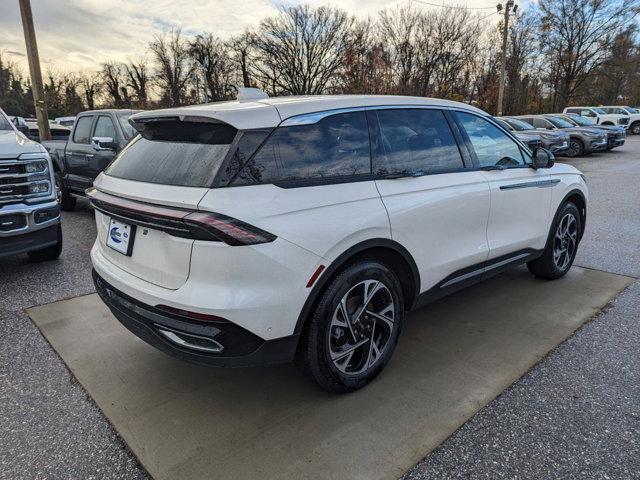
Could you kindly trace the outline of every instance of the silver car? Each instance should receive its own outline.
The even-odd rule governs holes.
[[[607,146],[607,137],[605,133],[596,129],[589,127],[577,127],[566,120],[553,115],[538,115],[534,116],[524,116],[516,117],[534,126],[537,130],[556,131],[563,131],[570,135],[569,148],[565,154],[569,157],[576,157],[590,154],[594,152],[604,151]]]

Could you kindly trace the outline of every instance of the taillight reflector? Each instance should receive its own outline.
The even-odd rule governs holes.
[[[306,286],[308,288],[312,287],[315,282],[325,268],[325,266],[321,264],[312,275],[309,280]]]

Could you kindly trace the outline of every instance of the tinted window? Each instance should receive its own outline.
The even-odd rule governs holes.
[[[107,137],[117,139],[116,131],[111,118],[107,116],[101,115],[98,119],[96,123],[94,135],[96,137]]]
[[[520,149],[516,142],[487,120],[475,115],[460,112],[456,112],[457,117],[467,134],[479,161],[480,167],[500,165],[504,167],[513,167],[523,165],[525,163]]]
[[[271,183],[301,181],[320,181],[326,179],[346,179],[360,175],[371,175],[368,131],[364,112],[351,112],[328,116],[313,124],[281,127],[277,128],[257,153],[244,167],[232,183],[236,185],[259,183]]]
[[[372,119],[377,117],[379,131],[378,135],[380,146],[375,150],[374,161],[374,171],[376,175],[398,174],[405,175],[420,175],[454,170],[464,168],[464,164],[455,140],[447,121],[442,111],[427,109],[381,109],[371,115]]]
[[[227,124],[202,123],[171,121],[160,121],[144,125],[142,134],[134,139],[116,158],[104,172],[111,176],[137,181],[170,185],[197,187],[211,187],[215,177],[228,151],[237,131]]]
[[[553,126],[551,123],[544,119],[538,118],[533,118],[532,120],[534,128],[542,128],[546,129]]]
[[[0,130],[13,130],[13,129],[10,123],[4,116],[5,115],[0,114]]]
[[[533,128],[532,124],[528,123],[527,122],[520,119],[515,119],[509,118],[504,120],[515,130],[518,131],[525,131],[530,130]]]
[[[133,127],[128,120],[131,115],[130,113],[117,113],[117,117],[120,124],[125,137],[127,140],[133,137],[135,131]]]
[[[222,186],[227,185],[240,171],[262,143],[263,143],[273,129],[257,129],[240,132],[242,133],[234,149],[233,153],[225,165],[224,170],[220,173],[218,185]]]
[[[92,116],[83,116],[78,119],[74,132],[73,137],[73,142],[81,144],[90,144],[91,129],[93,118]]]
[[[559,117],[547,117],[546,120],[553,124],[555,126],[559,128],[569,128],[574,126],[569,122]]]

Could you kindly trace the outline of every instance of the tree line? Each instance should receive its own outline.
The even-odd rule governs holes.
[[[360,20],[338,8],[299,6],[282,9],[277,15],[261,20],[255,27],[225,41],[209,32],[187,37],[179,29],[158,34],[149,42],[145,56],[121,62],[106,61],[95,71],[61,73],[50,70],[45,73],[44,86],[50,117],[73,115],[83,110],[106,107],[147,109],[235,99],[238,86],[259,87],[272,96],[356,93],[414,95],[446,98],[471,103],[494,114],[497,106],[500,65],[501,26],[489,20],[495,14],[479,13],[461,6],[426,9],[411,3],[380,11],[375,18]],[[640,42],[637,30],[640,0],[539,0],[535,5],[511,19],[508,39],[505,114],[516,114],[557,111],[572,103],[640,105]],[[33,111],[30,82],[23,71],[0,55],[0,108],[13,115],[31,116]]]

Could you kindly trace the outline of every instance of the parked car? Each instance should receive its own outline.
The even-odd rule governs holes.
[[[52,139],[51,140],[55,142],[65,142],[68,140],[71,130],[67,127],[50,123],[50,131]],[[26,135],[32,140],[41,143],[40,139],[39,128],[37,124],[32,122],[27,122],[27,125],[30,132]]]
[[[19,132],[20,132],[27,136],[29,135],[29,127],[27,123],[23,117],[15,116],[11,116],[13,117],[9,117],[10,120]]]
[[[499,119],[506,123],[516,132],[521,134],[538,135],[542,142],[542,147],[549,150],[556,155],[563,155],[568,151],[570,138],[568,134],[562,131],[544,131],[538,130],[529,123],[516,118],[508,117],[500,117]]]
[[[91,254],[97,291],[114,314],[130,331],[164,352],[204,365],[237,366],[296,360],[327,391],[346,392],[362,387],[382,371],[393,353],[405,312],[525,261],[533,275],[549,279],[561,278],[571,267],[584,228],[588,189],[578,169],[554,162],[551,152],[539,148],[533,153],[485,112],[469,105],[445,100],[391,96],[328,96],[269,98],[244,95],[244,100],[138,113],[130,119],[140,133],[100,175],[87,194],[95,208],[98,235]]]
[[[607,136],[607,150],[609,150],[624,145],[626,138],[626,132],[625,128],[621,126],[597,125],[590,119],[576,114],[554,114],[555,116],[560,117],[576,126],[595,128],[605,132]]]
[[[632,134],[640,134],[640,112],[633,108],[626,106],[604,106],[600,108],[609,114],[617,114],[627,116],[629,117],[629,129]]]
[[[546,130],[562,130],[570,135],[569,148],[565,154],[570,157],[574,157],[586,155],[605,150],[607,145],[607,138],[604,132],[591,129],[587,127],[577,127],[565,120],[551,115],[542,115],[538,116],[521,116],[517,117],[532,125],[537,129]]]
[[[64,126],[68,127],[72,127],[74,125],[76,117],[74,116],[67,116],[63,117],[58,117],[54,119],[54,123]]]
[[[629,119],[627,116],[619,114],[610,114],[598,107],[568,107],[563,110],[563,113],[568,113],[577,114],[592,119],[597,125],[620,125],[629,128]]]
[[[90,187],[96,177],[126,145],[132,137],[134,133],[133,127],[128,123],[128,118],[139,110],[94,110],[80,113],[66,142],[42,142],[50,154],[54,163],[57,184],[61,193],[61,210],[74,210],[78,196],[83,196],[86,189]]]
[[[41,145],[28,139],[20,133],[1,109],[0,112],[0,257],[27,253],[32,261],[52,260],[58,258],[61,252],[63,243],[60,222],[60,213],[55,190],[52,164],[48,154]]]
[[[541,136],[535,130],[530,130],[518,131],[507,122],[503,119],[499,118],[495,118],[498,124],[505,129],[509,131],[521,141],[528,146],[531,151],[537,148],[542,148],[543,144]]]

